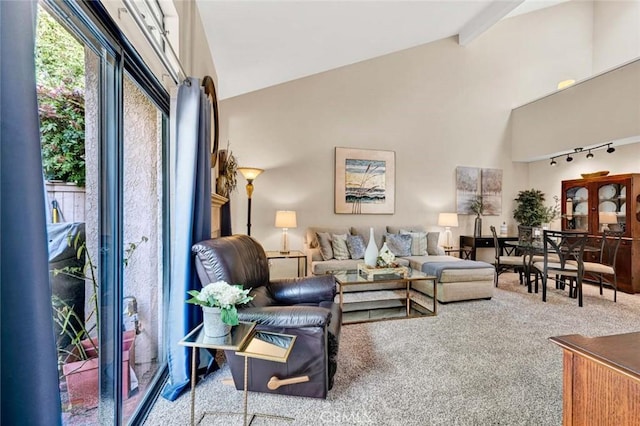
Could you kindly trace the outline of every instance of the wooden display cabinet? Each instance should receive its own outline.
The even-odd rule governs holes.
[[[640,293],[640,174],[624,174],[619,175],[562,181],[562,230],[573,230],[586,231],[591,235],[587,244],[593,246],[600,246],[602,235],[602,231],[605,227],[616,228],[625,232],[619,249],[616,264],[616,269],[618,276],[618,289],[628,293]],[[585,255],[585,261],[598,261],[599,252]]]

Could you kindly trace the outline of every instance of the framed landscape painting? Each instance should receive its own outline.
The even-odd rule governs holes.
[[[393,214],[395,209],[395,151],[386,151],[335,147],[335,214]]]

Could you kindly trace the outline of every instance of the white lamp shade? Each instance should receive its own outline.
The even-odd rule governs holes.
[[[618,223],[617,218],[617,216],[615,212],[599,212],[599,220],[600,224],[614,224]]]
[[[263,169],[253,168],[243,167],[241,167],[237,169],[247,180],[254,180],[259,175],[263,172]]]
[[[457,213],[440,213],[439,215],[438,222],[438,226],[449,227],[458,227],[458,217]]]
[[[275,227],[280,228],[297,228],[296,211],[277,211],[275,219]]]

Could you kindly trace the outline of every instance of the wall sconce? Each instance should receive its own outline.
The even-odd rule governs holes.
[[[445,248],[450,249],[452,248],[451,241],[452,236],[451,227],[458,227],[458,218],[457,213],[440,213],[438,220],[438,226],[445,227],[445,234],[446,244]]]
[[[251,235],[250,231],[251,229],[251,202],[253,190],[254,189],[253,182],[263,171],[262,169],[241,167],[237,169],[244,177],[247,181],[246,190],[248,198],[248,208],[247,231],[247,235]]]
[[[282,243],[282,250],[280,250],[280,254],[289,254],[290,252],[288,246],[288,234],[287,232],[289,228],[297,228],[296,211],[277,211],[275,219],[275,227],[282,228],[283,232]]]
[[[585,148],[579,147],[573,149],[573,151],[563,153],[550,157],[550,166],[555,166],[559,163],[555,159],[566,155],[566,162],[572,162],[574,158],[573,155],[581,153],[586,149]],[[595,158],[594,157],[593,151],[607,147],[606,152],[610,154],[616,152],[612,142],[603,144],[599,145],[590,148],[586,148],[587,151],[586,158],[589,159]]]

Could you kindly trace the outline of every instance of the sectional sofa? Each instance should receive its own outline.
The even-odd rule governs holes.
[[[439,232],[427,232],[423,226],[374,226],[374,240],[379,250],[385,240],[396,255],[396,261],[401,265],[410,267],[437,276],[437,301],[444,303],[458,301],[480,299],[490,299],[493,295],[495,269],[491,264],[484,262],[464,260],[446,254],[438,244]],[[305,236],[305,251],[310,271],[313,275],[321,275],[333,271],[356,270],[358,263],[363,263],[362,248],[353,247],[361,244],[368,245],[371,226],[355,226],[351,227],[308,227]],[[416,283],[415,288],[432,297],[431,285]],[[344,244],[333,240],[343,240],[347,238],[349,253],[345,255]],[[398,248],[396,243],[401,240],[402,247]],[[334,251],[334,242],[338,243]],[[410,244],[409,251],[405,244]]]

